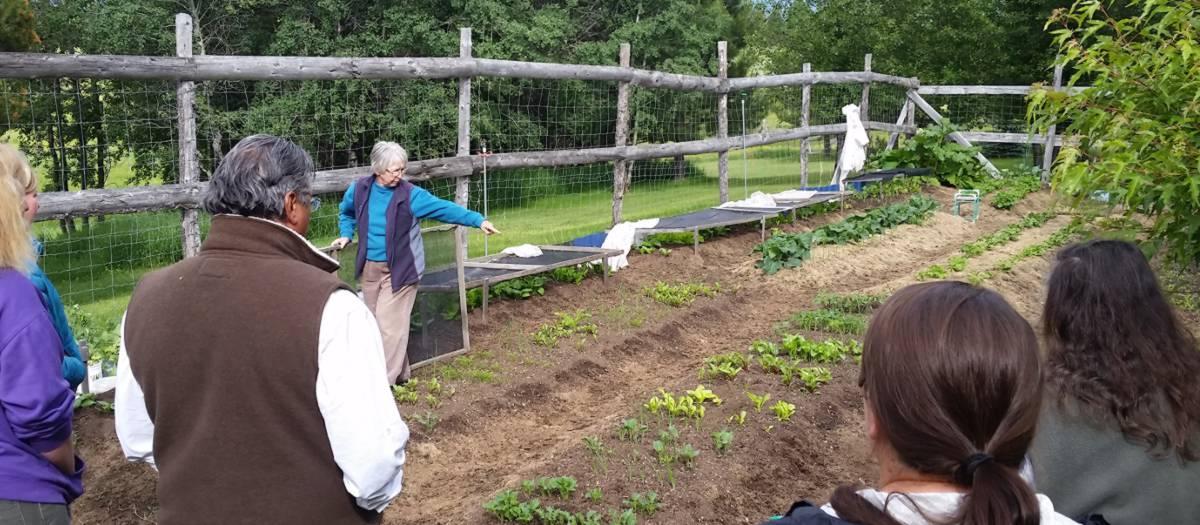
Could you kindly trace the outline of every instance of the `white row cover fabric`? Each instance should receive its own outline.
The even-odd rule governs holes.
[[[622,222],[611,229],[601,247],[607,249],[621,249],[623,254],[607,258],[607,262],[611,271],[616,271],[622,268],[629,266],[628,255],[634,241],[636,230],[654,228],[659,222],[658,217],[634,222]]]

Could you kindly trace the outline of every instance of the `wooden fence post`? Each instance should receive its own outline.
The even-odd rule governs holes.
[[[622,82],[618,84],[617,115],[615,134],[615,147],[627,146],[630,118],[629,105],[630,87],[628,82]],[[612,226],[621,222],[624,195],[626,188],[626,171],[630,168],[627,160],[616,160],[613,166],[613,181]],[[630,43],[621,43],[619,50],[619,65],[626,68],[630,67],[631,57]]]
[[[1050,173],[1054,157],[1054,148],[1056,129],[1056,125],[1052,124],[1047,131],[1043,155],[1041,180],[1043,185],[1048,184],[1050,180]],[[1053,82],[1053,89],[1056,91],[1061,90],[1063,70],[1063,66],[1059,64],[1055,66]]]
[[[468,255],[468,238],[464,226],[457,226],[455,230],[455,258],[460,306],[460,314],[463,346],[463,350],[470,350],[468,321],[468,308],[464,270],[464,265]],[[458,132],[456,157],[470,157],[470,151],[471,77],[461,77],[458,82]],[[459,176],[456,181],[455,202],[464,207],[468,205],[470,175]],[[460,58],[470,58],[472,54],[471,28],[460,28]],[[486,162],[488,158],[484,157],[482,161]]]
[[[809,165],[810,139],[806,138],[801,141],[800,161],[801,179],[801,188],[809,187]],[[811,84],[805,83],[802,88],[802,99],[801,128],[807,128],[810,126],[811,94]],[[811,63],[804,63],[802,71],[805,73],[811,72]]]
[[[869,107],[870,87],[871,83],[868,81],[863,83],[862,88],[862,93],[860,107],[860,118],[862,122],[866,122],[870,121],[869,114]],[[872,71],[872,54],[868,53],[864,57],[864,72],[869,73]]]
[[[193,183],[199,181],[199,168],[197,159],[196,124],[194,105],[195,95],[195,87],[193,81],[183,81],[177,83],[177,125],[178,129],[179,179],[181,183]],[[198,254],[202,242],[197,209],[184,209],[182,213],[182,238],[183,254],[185,258]],[[192,56],[193,21],[190,15],[181,13],[176,15],[176,48],[177,56],[187,58]]]
[[[721,86],[718,96],[718,127],[717,134],[719,139],[724,139],[728,137],[728,80],[727,41],[719,41],[717,45],[718,61],[718,80]],[[728,148],[718,152],[719,192],[719,202],[724,203],[728,201]]]
[[[458,81],[458,132],[456,157],[470,156],[470,125],[471,103],[471,77],[461,77]],[[470,177],[464,176],[458,178],[456,182],[455,202],[462,206],[467,206],[468,202]],[[472,54],[472,37],[471,28],[460,28],[460,58],[470,58]]]

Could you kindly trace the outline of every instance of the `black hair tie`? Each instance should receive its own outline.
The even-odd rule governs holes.
[[[984,453],[975,453],[960,463],[954,474],[956,483],[965,486],[971,486],[973,483],[974,475],[979,466],[992,461],[994,459],[990,454]]]

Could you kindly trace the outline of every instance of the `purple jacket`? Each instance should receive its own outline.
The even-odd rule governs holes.
[[[68,477],[41,455],[58,447],[71,437],[74,395],[61,373],[63,354],[60,341],[35,288],[25,276],[12,269],[0,269],[0,408],[0,500],[61,504],[68,504],[82,494],[83,463],[77,459],[77,472]]]

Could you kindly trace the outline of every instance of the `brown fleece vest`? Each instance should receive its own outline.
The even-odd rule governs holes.
[[[333,274],[338,264],[313,251],[307,244],[278,225],[244,217],[216,216],[199,255],[143,277],[132,296],[123,333],[133,373],[144,392],[148,412],[155,425],[153,445],[158,470],[159,524],[349,524],[368,523],[379,518],[357,507],[343,485],[342,473],[336,465],[316,398],[317,363],[320,323],[328,296],[345,285]]]

